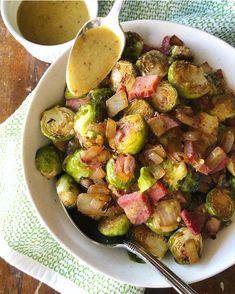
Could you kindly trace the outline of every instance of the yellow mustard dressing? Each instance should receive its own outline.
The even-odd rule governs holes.
[[[43,45],[52,45],[61,44],[73,39],[81,27],[90,19],[88,9],[85,2],[83,0],[77,1],[57,1],[22,1],[18,9],[17,16],[18,27],[22,35],[31,42]]]
[[[68,75],[69,79],[70,87],[74,94],[79,96],[85,94],[90,90],[96,87],[107,75],[111,70],[113,66],[115,61],[119,58],[121,47],[121,42],[118,36],[106,26],[101,26],[87,31],[82,37],[77,40],[75,44],[70,58],[68,70]]]

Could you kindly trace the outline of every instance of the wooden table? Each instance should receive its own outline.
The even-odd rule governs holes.
[[[1,123],[17,109],[28,94],[34,88],[49,65],[34,58],[19,44],[16,42],[6,29],[0,18],[0,82],[1,96],[0,119]],[[58,293],[45,285],[20,271],[6,263],[4,260],[0,259],[0,294],[17,294],[21,293],[25,294],[38,293],[42,293],[53,294]],[[235,294],[235,265],[222,273],[204,281],[199,283],[193,284],[193,288],[201,294],[221,294],[219,293],[231,294]],[[176,292],[171,289],[147,289],[146,294],[172,294]]]

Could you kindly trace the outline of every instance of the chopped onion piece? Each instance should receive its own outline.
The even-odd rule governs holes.
[[[106,128],[106,132],[105,134],[108,139],[114,138],[116,133],[117,127],[117,125],[115,121],[110,118],[107,119]]]
[[[108,115],[109,117],[113,117],[118,113],[127,107],[128,107],[128,103],[127,96],[126,92],[124,90],[120,90],[114,95],[106,101],[106,105],[108,110]]]
[[[205,163],[206,163],[210,170],[214,170],[226,157],[226,155],[222,148],[220,147],[216,147],[210,154],[206,159]]]
[[[163,163],[163,158],[160,156],[154,151],[151,151],[147,153],[146,156],[157,165],[161,163],[162,161]]]
[[[90,161],[96,157],[102,152],[103,148],[104,147],[102,147],[95,145],[91,147],[87,150],[86,151],[82,157],[82,161],[85,162]]]
[[[151,172],[155,179],[158,180],[162,178],[165,174],[165,170],[159,165],[152,165],[151,168]]]
[[[95,180],[103,179],[106,175],[105,171],[100,167],[98,167],[93,173],[90,178],[90,179]]]
[[[187,131],[189,132],[185,132],[183,135],[183,140],[188,141],[196,141],[200,139],[201,137],[201,133],[198,131]]]
[[[225,153],[229,153],[231,150],[233,146],[234,142],[234,133],[233,135],[232,131],[228,130],[223,134],[223,137],[220,145],[221,147],[225,152]]]
[[[87,193],[92,193],[105,194],[109,195],[110,191],[109,190],[106,186],[99,184],[95,184],[90,186],[89,187],[87,191]]]

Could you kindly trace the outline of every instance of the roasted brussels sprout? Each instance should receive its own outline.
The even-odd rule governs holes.
[[[166,239],[162,236],[160,236],[148,229],[145,225],[140,225],[142,226],[137,226],[133,228],[132,234],[132,238],[141,245],[152,255],[158,258],[163,258],[165,255],[168,249],[168,247]]]
[[[138,175],[138,168],[136,167],[134,172],[133,174],[121,172],[122,173],[117,173],[115,170],[115,162],[114,158],[110,158],[106,165],[106,178],[107,182],[118,189],[127,190],[135,183]]]
[[[138,185],[141,192],[143,192],[151,187],[156,181],[154,177],[151,172],[151,168],[149,167],[142,167],[140,170],[140,177],[138,179]]]
[[[121,60],[116,63],[111,72],[110,78],[111,86],[112,90],[116,91],[120,85],[125,85],[128,92],[130,91],[134,84],[137,74],[135,66],[130,62],[125,60]]]
[[[40,123],[43,135],[47,137],[53,141],[66,141],[70,139],[75,136],[74,129],[74,113],[69,109],[65,107],[56,106],[54,107],[49,109],[43,112],[42,115]]]
[[[158,202],[151,217],[144,223],[154,232],[161,235],[168,235],[173,231],[178,228],[180,218],[181,208],[178,200],[176,199],[169,199],[165,200],[162,200]]]
[[[168,245],[171,252],[173,256],[177,263],[182,264],[192,264],[198,262],[198,261],[201,256],[202,250],[202,238],[201,234],[195,235],[193,235],[189,229],[185,227],[182,227],[174,233],[173,233],[168,241]]]
[[[185,176],[181,185],[181,190],[184,192],[189,192],[187,193],[195,192],[197,191],[199,187],[200,177],[199,173],[198,173],[194,170],[193,169],[189,169],[189,170],[186,176]]]
[[[137,61],[136,64],[140,71],[141,71],[142,75],[157,75],[161,78],[162,78],[167,75],[168,67],[168,60],[166,56],[164,54],[157,50],[151,50],[142,55]]]
[[[79,183],[80,179],[89,177],[92,175],[93,171],[89,166],[83,163],[81,158],[85,151],[84,149],[81,149],[77,150],[73,153],[68,155],[65,159],[63,165],[63,169],[71,176],[75,179],[75,181]]]
[[[204,95],[210,91],[210,85],[204,74],[203,70],[199,67],[184,61],[174,61],[170,67],[168,73],[168,79],[171,84],[176,88],[180,96],[187,99],[195,99],[200,97]]]
[[[98,227],[98,229],[100,232],[102,234],[109,237],[121,236],[126,234],[131,226],[131,224],[126,215],[125,214],[121,214],[116,216],[110,217],[105,218],[99,222]]]
[[[76,203],[79,192],[77,185],[73,178],[69,175],[65,173],[66,174],[61,175],[59,179],[58,179],[56,183],[56,187],[57,193],[61,201],[66,208],[72,208],[76,206]]]
[[[163,178],[166,183],[168,184],[171,191],[174,191],[178,190],[180,183],[181,180],[186,177],[187,173],[187,168],[185,163],[183,162],[181,162],[178,164],[169,159],[164,161],[163,160],[162,166],[165,171],[165,174]]]
[[[50,179],[54,177],[59,174],[62,170],[62,161],[61,156],[59,152],[54,146],[50,145],[46,146],[44,146],[38,149],[36,153],[35,160],[36,167],[40,172],[42,175],[48,179]]]
[[[156,94],[152,97],[151,102],[155,109],[160,112],[166,112],[170,111],[176,106],[178,98],[178,94],[176,90],[169,82],[165,81],[162,81],[157,88]]]
[[[227,119],[235,116],[235,100],[232,96],[226,95],[218,95],[213,98],[214,102],[214,105],[212,109],[210,109],[210,114],[211,114],[218,117],[219,121],[222,122]]]
[[[129,106],[124,112],[125,115],[138,114],[142,115],[145,119],[146,121],[154,116],[154,110],[150,104],[145,100],[141,99],[142,100],[133,100],[129,105]]]
[[[130,32],[125,32],[126,43],[125,44],[124,50],[122,54],[122,58],[125,59],[129,60],[132,62],[136,62],[136,61],[141,53],[143,48],[143,40],[141,36],[135,32],[132,32],[128,31]]]
[[[170,59],[175,60],[183,60],[192,61],[193,59],[193,54],[190,48],[188,48],[185,46],[179,46],[175,45],[171,47],[170,58]]]
[[[97,88],[92,90],[88,93],[88,97],[91,98],[91,102],[94,107],[96,113],[96,117],[97,121],[102,121],[104,118],[106,114],[106,106],[105,101],[113,95],[113,91],[109,88]]]
[[[109,142],[110,147],[117,151],[118,153],[125,154],[134,154],[138,153],[142,149],[146,142],[148,134],[148,128],[146,123],[144,119],[141,115],[137,114],[133,114],[133,115],[124,116],[119,122],[119,127],[116,133],[115,137],[110,139]]]
[[[235,176],[235,153],[234,153],[230,156],[230,160],[228,164],[227,163],[227,168],[229,172],[233,175],[234,178]]]
[[[209,192],[206,197],[206,204],[205,206],[207,210],[211,215],[215,216],[224,221],[229,220],[232,216],[235,210],[234,202],[230,195],[229,191],[228,191],[224,189],[217,188],[215,188]]]

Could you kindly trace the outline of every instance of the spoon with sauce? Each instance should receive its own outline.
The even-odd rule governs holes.
[[[84,215],[75,209],[66,210],[62,203],[62,205],[66,213],[73,225],[77,228],[80,233],[94,243],[100,245],[105,246],[111,248],[124,248],[130,252],[135,254],[143,260],[149,263],[155,267],[160,273],[178,293],[185,294],[199,294],[194,290],[179,277],[173,272],[163,263],[158,259],[152,257],[142,246],[130,239],[125,236],[113,237],[107,237],[101,234],[98,230],[98,222],[90,217]]]
[[[107,16],[103,18],[98,17],[86,23],[82,28],[77,35],[73,46],[70,53],[67,65],[66,80],[69,91],[74,95],[78,97],[84,95],[92,89],[98,86],[99,83],[106,77],[120,57],[125,45],[125,36],[123,31],[120,26],[119,19],[119,14],[124,0],[116,0],[111,10]]]

